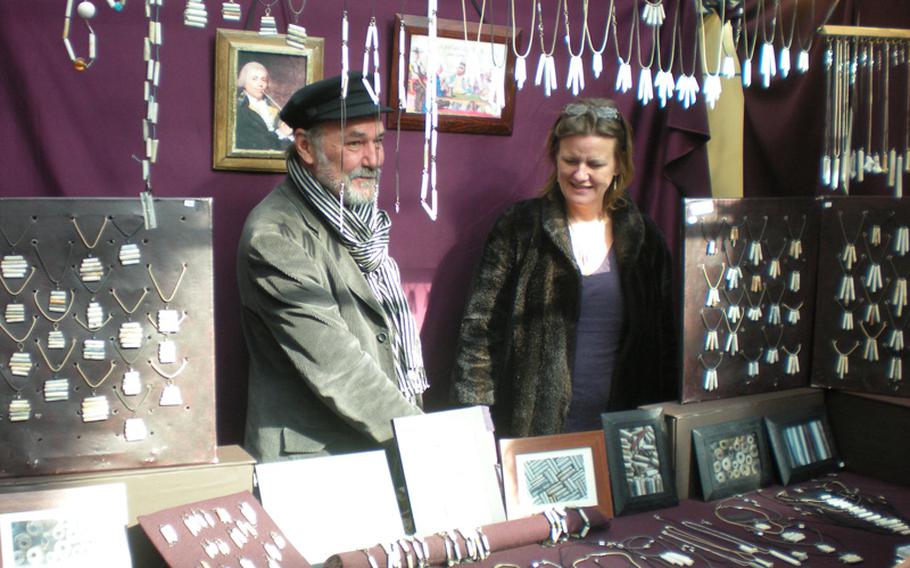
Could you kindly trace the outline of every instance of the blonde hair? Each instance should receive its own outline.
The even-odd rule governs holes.
[[[616,140],[615,151],[616,173],[613,183],[604,196],[603,211],[608,212],[613,211],[623,204],[627,189],[634,175],[632,130],[612,100],[600,98],[585,98],[566,105],[549,132],[547,140],[547,157],[554,168],[540,194],[553,200],[563,199],[557,180],[557,157],[562,139],[572,136],[600,136]]]

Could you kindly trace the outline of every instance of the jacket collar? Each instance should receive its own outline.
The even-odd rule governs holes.
[[[320,243],[328,249],[337,265],[348,275],[344,280],[351,292],[384,319],[385,313],[369,286],[365,277],[351,256],[348,250],[340,244],[326,225],[326,221],[308,205],[301,191],[288,176],[281,185],[281,189],[296,206],[303,222],[314,235],[316,241]]]
[[[616,251],[618,262],[622,265],[630,265],[636,261],[641,250],[644,233],[644,222],[641,213],[632,201],[627,196],[623,205],[611,213],[614,235],[614,247]],[[557,248],[569,259],[574,262],[574,256],[569,239],[567,218],[564,203],[561,196],[554,199],[546,197],[541,198],[543,203],[543,211],[542,220],[543,228]]]

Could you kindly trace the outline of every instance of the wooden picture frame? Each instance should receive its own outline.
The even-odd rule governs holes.
[[[518,439],[501,439],[499,443],[507,517],[511,520],[532,515],[554,507],[590,507],[598,509],[606,518],[613,518],[613,506],[603,432],[598,430]]]
[[[218,29],[216,37],[215,54],[215,98],[213,124],[213,169],[282,172],[286,169],[284,151],[293,139],[289,128],[277,116],[281,108],[297,89],[323,78],[323,38],[308,36],[302,50],[288,45],[284,35],[263,36],[256,32]],[[256,77],[264,71],[268,75],[264,86],[256,84]],[[249,102],[257,98],[264,102],[253,106]],[[238,85],[242,76],[244,85]]]
[[[841,469],[844,465],[840,458],[835,446],[833,435],[824,407],[817,407],[765,417],[765,421],[780,480],[783,485],[790,485]]]
[[[661,409],[648,409],[606,413],[602,414],[614,509],[617,516],[678,505],[674,473],[664,418]]]
[[[735,494],[753,491],[771,483],[772,475],[770,455],[764,429],[760,418],[750,418],[703,426],[692,430],[693,448],[697,461],[703,499],[709,501],[725,498]]]
[[[438,93],[439,109],[438,131],[477,134],[511,135],[513,126],[515,95],[514,69],[515,57],[510,45],[512,32],[510,27],[467,24],[468,41],[464,39],[465,27],[462,21],[437,19],[437,64],[442,69],[441,86]],[[388,128],[398,124],[399,116],[401,128],[407,130],[424,130],[424,116],[421,89],[425,92],[426,74],[419,72],[426,68],[425,48],[428,37],[428,23],[425,17],[398,14],[395,23],[396,32],[403,24],[405,32],[405,60],[403,81],[407,95],[399,109],[399,80],[399,43],[393,41],[393,62],[388,90],[389,94],[389,105],[393,110],[388,119]],[[521,29],[516,29],[516,41],[520,41]],[[498,105],[500,95],[504,100],[504,105]]]

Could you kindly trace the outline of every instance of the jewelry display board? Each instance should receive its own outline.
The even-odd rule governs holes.
[[[215,453],[212,215],[210,199],[156,199],[157,229],[146,231],[139,199],[1,199],[0,204],[0,392],[0,477],[21,476],[213,462]]]
[[[683,302],[682,403],[719,399],[806,386],[809,382],[810,349],[812,342],[817,255],[818,216],[813,198],[763,198],[759,199],[684,199]]]
[[[216,566],[230,568],[248,568],[282,566],[309,568],[309,564],[253,496],[248,491],[176,507],[139,517],[139,524],[169,566]]]
[[[910,384],[903,380],[902,363],[906,352],[904,339],[910,317],[907,286],[910,266],[910,200],[881,197],[848,197],[821,201],[821,219],[818,276],[818,292],[812,379],[812,386],[910,397]]]

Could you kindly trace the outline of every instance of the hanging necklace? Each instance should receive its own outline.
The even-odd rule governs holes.
[[[700,265],[706,282],[708,287],[708,291],[706,296],[705,305],[707,307],[717,307],[720,303],[719,287],[725,271],[726,264],[722,262],[722,266],[716,282],[712,284],[704,264]]]
[[[519,52],[516,44],[517,40],[517,25],[515,15],[515,0],[510,0],[511,12],[511,49],[516,58],[515,63],[514,79],[518,90],[522,89],[527,78],[527,71],[526,60],[533,46],[533,31],[529,32],[529,38],[527,46],[523,54]],[[538,0],[532,0],[531,8],[532,18],[529,30],[534,30],[538,11],[539,9]],[[595,77],[600,76],[596,72]]]
[[[621,56],[619,47],[618,26],[615,10],[612,16],[611,22],[613,30],[613,41],[615,53],[619,64],[615,85],[615,91],[625,93],[632,89],[632,72],[630,64],[634,39],[636,35],[636,31],[638,27],[638,5],[636,0],[629,29],[629,40],[627,54],[625,58]]]
[[[774,364],[779,362],[779,348],[783,338],[783,329],[781,329],[776,342],[771,342],[768,337],[766,328],[762,325],[761,332],[766,344],[765,357],[765,362],[768,364]]]
[[[585,88],[584,69],[582,58],[585,46],[585,39],[588,34],[588,0],[583,0],[583,23],[581,39],[577,53],[573,52],[572,48],[569,17],[569,0],[564,0],[564,6],[565,40],[570,59],[566,87],[575,97]]]
[[[838,217],[839,225],[844,243],[844,247],[839,257],[846,270],[851,270],[853,266],[857,261],[856,243],[862,234],[862,231],[868,211],[862,211],[860,222],[855,235],[852,240],[848,238],[843,218],[844,216],[843,210],[838,210]]]
[[[810,62],[809,53],[813,43],[815,33],[811,28],[814,24],[815,20],[815,0],[810,0],[810,32],[808,34],[808,39],[804,46],[801,27],[797,26],[797,40],[800,50],[798,55],[796,68],[798,72],[805,73],[808,71]]]
[[[759,59],[759,73],[762,78],[762,86],[767,89],[770,85],[771,80],[776,74],[776,65],[773,41],[776,35],[777,19],[780,12],[780,0],[773,0],[774,4],[769,33],[763,21],[761,25],[762,49]]]
[[[759,0],[756,13],[751,43],[750,45],[748,26],[746,19],[746,13],[744,9],[741,16],[743,35],[743,44],[744,56],[741,65],[741,79],[743,88],[747,88],[751,86],[752,82],[752,62],[758,38],[759,31],[758,27],[761,23],[763,12],[764,0]]]
[[[697,359],[704,369],[704,375],[703,386],[704,390],[710,392],[716,390],[718,387],[718,375],[717,370],[723,361],[724,357],[724,352],[719,353],[717,362],[713,365],[708,364],[704,359],[702,354],[697,354]]]
[[[421,206],[431,219],[435,221],[438,215],[437,172],[438,105],[436,97],[437,86],[439,81],[438,71],[436,63],[437,25],[437,0],[428,0],[427,67],[426,108],[424,118],[424,161],[421,179]]]
[[[728,303],[726,312],[726,316],[731,322],[735,323],[743,317],[742,302],[745,293],[745,289],[740,290],[740,293],[738,298],[734,300],[729,291],[725,289],[723,291]]]
[[[679,74],[676,83],[677,101],[682,104],[684,109],[688,109],[696,102],[699,89],[699,85],[695,76],[697,65],[698,44],[697,39],[693,36],[693,44],[691,60],[691,73],[686,73],[683,61],[683,57],[684,51],[682,41],[683,33],[677,34],[679,58]]]
[[[788,375],[795,375],[800,373],[799,358],[798,358],[801,348],[801,344],[797,344],[796,348],[792,351],[785,346],[782,346],[782,350],[786,353],[787,357],[786,357],[784,373]]]
[[[271,9],[279,0],[269,0],[265,1],[261,0],[256,0],[260,5],[264,7],[264,12],[260,19],[260,25],[259,34],[265,36],[277,35],[277,26],[275,17],[271,15]]]
[[[708,64],[706,56],[706,51],[707,47],[704,20],[704,16],[698,16],[698,28],[701,40],[701,57],[703,65],[704,77],[704,83],[702,87],[702,93],[709,108],[714,109],[722,91],[720,76],[722,61],[723,39],[723,35],[722,31],[725,24],[725,13],[726,1],[722,1],[720,13],[720,26],[721,30],[716,51],[717,65],[715,72],[711,73],[708,69]],[[702,0],[697,0],[698,14],[704,14],[704,9]]]
[[[242,14],[242,9],[239,3],[231,0],[222,2],[222,18],[226,21],[240,21]]]
[[[614,17],[615,11],[615,0],[611,0],[606,18],[603,39],[598,49],[594,47],[589,27],[586,36],[587,44],[592,53],[592,72],[595,79],[599,79],[603,69],[603,60],[602,55],[606,48],[610,33],[611,22]],[[906,146],[910,149],[910,143]]]
[[[203,0],[188,0],[184,12],[184,25],[189,27],[202,28],[206,27],[208,19],[207,9]]]
[[[746,351],[742,350],[739,354],[747,361],[747,375],[750,379],[757,377],[760,373],[760,361],[762,353],[762,349],[759,349],[754,357],[748,355]]]
[[[545,96],[549,97],[552,91],[556,90],[557,86],[557,80],[555,62],[553,55],[555,49],[558,33],[559,20],[563,9],[563,2],[568,0],[557,0],[557,6],[553,32],[553,38],[548,51],[546,48],[544,37],[544,25],[542,11],[542,0],[538,0],[536,6],[538,12],[537,17],[538,21],[537,28],[541,52],[536,70],[534,84],[539,87],[543,81]]]
[[[306,47],[305,43],[307,39],[307,33],[305,27],[298,24],[299,19],[307,4],[307,0],[302,1],[300,9],[296,9],[291,0],[287,0],[287,6],[292,15],[291,22],[288,23],[286,41],[287,45],[302,50]],[[364,66],[364,71],[366,70],[366,66]]]
[[[160,16],[163,0],[147,0],[145,7],[145,14],[148,25],[148,33],[143,42],[143,59],[146,64],[146,75],[144,85],[144,98],[146,102],[146,113],[142,121],[143,142],[145,153],[143,159],[133,156],[141,165],[141,173],[144,189],[140,194],[140,204],[142,209],[145,230],[157,228],[157,220],[152,192],[152,166],[156,163],[159,143],[157,136],[158,112],[158,92],[161,69],[160,62],[160,50],[162,43],[162,26]]]
[[[655,59],[655,53],[657,46],[657,41],[655,38],[659,36],[658,28],[651,26],[652,38],[650,55],[649,60],[647,65],[643,64],[641,57],[641,49],[640,26],[636,21],[635,32],[635,37],[637,45],[636,55],[640,70],[637,93],[636,99],[645,107],[654,97],[652,74],[651,68]],[[638,8],[638,0],[635,0],[635,4],[634,9],[637,14]]]
[[[739,351],[739,339],[738,335],[744,319],[738,319],[734,325],[731,325],[731,319],[724,313],[724,319],[728,332],[725,344],[725,349],[723,350],[731,355],[736,355]]]
[[[837,355],[836,364],[836,374],[839,379],[844,379],[849,373],[849,358],[852,353],[856,351],[860,344],[859,341],[855,341],[852,347],[846,351],[842,351],[838,348],[837,341],[832,339],[831,343],[833,348]]]
[[[895,277],[891,297],[891,305],[895,308],[895,313],[898,318],[902,317],[903,308],[908,305],[908,282],[906,277],[900,275],[890,255],[886,257],[891,267]]]
[[[677,0],[672,27],[671,46],[670,60],[666,69],[663,68],[661,58],[660,33],[654,33],[654,41],[656,42],[657,62],[658,71],[654,81],[654,86],[657,90],[657,94],[661,109],[665,108],[668,100],[672,100],[674,95],[675,87],[675,82],[672,71],[676,55],[677,45],[677,36],[679,33],[679,13],[681,6],[681,0]]]
[[[362,82],[374,104],[379,105],[380,101],[381,85],[379,59],[379,40],[378,29],[375,15],[372,15],[367,30],[364,48],[362,71],[363,75]],[[372,62],[373,76],[372,83],[367,79]]]
[[[859,325],[862,332],[866,339],[864,343],[863,358],[867,361],[872,362],[876,362],[879,360],[878,339],[888,325],[883,323],[876,333],[870,333],[865,326],[865,322],[861,321]]]
[[[791,69],[791,54],[790,49],[792,45],[796,29],[799,9],[799,0],[794,0],[793,7],[793,16],[791,20],[789,31],[786,35],[783,27],[783,20],[782,9],[778,3],[779,14],[781,18],[782,22],[780,29],[781,41],[782,45],[779,53],[778,62],[778,67],[781,77],[785,79],[788,77]]]
[[[23,391],[29,386],[27,380],[21,385],[17,385],[0,366],[0,373],[9,387],[15,394],[15,398],[11,400],[8,406],[9,422],[27,422],[31,417],[31,404],[29,400],[21,397]],[[11,373],[16,376],[16,373],[11,369]]]
[[[763,286],[760,291],[758,302],[754,303],[752,301],[751,296],[748,291],[744,289],[744,293],[746,297],[749,307],[746,311],[746,317],[751,321],[757,322],[761,319],[763,314],[761,306],[767,289]]]
[[[484,19],[486,3],[486,0],[483,0],[481,6],[478,27],[475,42],[479,44],[480,42],[482,30],[482,26]],[[467,27],[467,15],[465,1],[461,0],[462,15],[463,33],[465,42],[469,42]]]
[[[700,315],[706,329],[706,332],[704,346],[704,351],[706,352],[719,350],[719,340],[718,329],[724,317],[723,311],[719,316],[716,323],[714,325],[710,325],[705,314],[705,309],[701,308]]]
[[[770,293],[769,296],[769,307],[767,320],[769,325],[780,325],[781,321],[781,302],[786,288],[782,287],[776,300],[770,298]]]
[[[72,17],[73,0],[67,0],[65,15],[63,34],[63,40],[66,50],[75,70],[80,71],[85,71],[93,64],[96,58],[97,45],[96,36],[89,22],[94,16],[96,12],[95,6],[87,0],[80,2],[77,7],[77,15],[83,20],[88,31],[88,57],[84,58],[77,56],[69,39]]]

